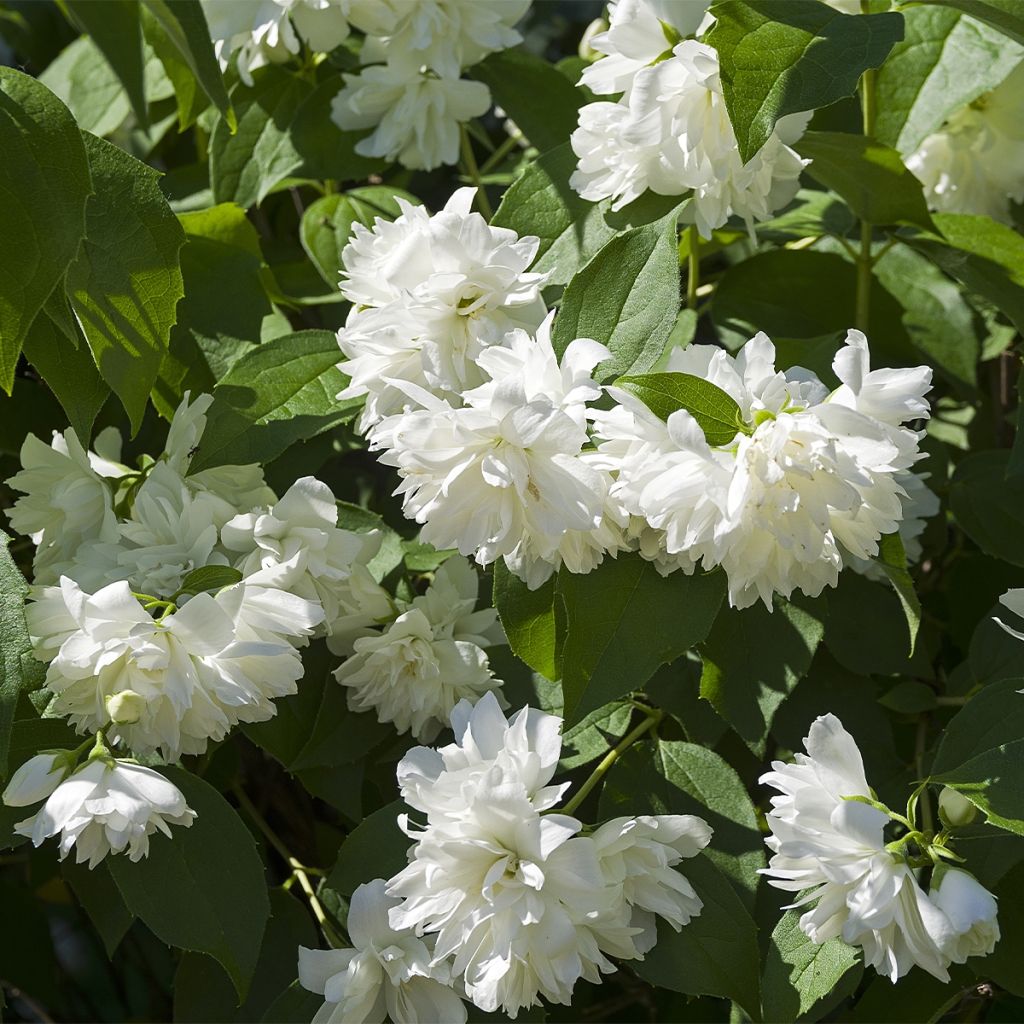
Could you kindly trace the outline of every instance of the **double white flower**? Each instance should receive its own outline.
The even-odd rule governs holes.
[[[398,199],[402,214],[393,222],[378,218],[371,230],[354,224],[353,237],[343,251],[343,294],[354,304],[345,327],[339,333],[339,345],[349,360],[339,367],[351,377],[351,384],[338,398],[368,395],[360,429],[367,429],[384,416],[399,412],[409,400],[400,383],[411,382],[457,405],[464,390],[480,385],[485,379],[476,362],[484,348],[500,342],[514,327],[535,331],[547,313],[539,292],[545,275],[528,272],[540,242],[535,236],[520,238],[512,230],[490,227],[480,214],[471,212],[475,189],[457,189],[442,210],[432,216],[423,208]]]
[[[706,5],[696,2],[682,11],[654,0],[623,0],[611,8],[610,31],[593,38],[592,45],[608,54],[585,71],[582,82],[601,93],[624,93],[617,102],[599,101],[580,108],[579,127],[570,139],[579,163],[570,183],[584,198],[595,201],[611,198],[613,210],[623,207],[649,190],[667,196],[693,194],[682,215],[706,238],[732,215],[741,216],[750,228],[755,221],[767,219],[796,195],[800,172],[806,163],[790,147],[805,130],[810,114],[794,114],[781,119],[761,149],[746,164],[740,158],[719,75],[719,57],[713,48],[696,40],[679,38],[699,30]]]
[[[580,977],[596,982],[615,967],[608,957],[635,959],[653,944],[652,914],[661,914],[677,929],[701,910],[701,900],[673,868],[682,858],[696,855],[708,842],[711,831],[702,820],[685,815],[614,820],[587,838],[578,819],[550,812],[567,787],[550,784],[560,756],[560,719],[526,708],[507,720],[490,693],[473,708],[463,701],[452,714],[455,743],[440,749],[414,748],[398,766],[399,781],[405,801],[427,819],[422,827],[403,821],[407,833],[416,840],[408,866],[388,883],[387,892],[403,901],[389,912],[392,928],[436,936],[432,963],[451,959],[451,973],[477,1007],[514,1014],[544,998],[567,1004]]]
[[[928,415],[929,368],[871,371],[866,338],[852,330],[833,364],[842,386],[831,394],[813,374],[798,367],[784,373],[775,370],[775,348],[763,333],[750,340],[736,357],[711,346],[693,346],[672,355],[667,369],[709,380],[736,401],[743,424],[731,443],[712,449],[694,418],[682,409],[663,422],[629,394],[613,389],[622,406],[593,416],[600,443],[596,464],[617,474],[610,494],[638,523],[631,528],[643,553],[665,571],[722,565],[728,574],[730,602],[741,609],[760,599],[771,609],[773,593],[790,596],[795,589],[814,596],[835,583],[847,557],[874,558],[881,535],[895,531],[903,517],[905,474],[919,457],[919,434],[905,424]]]
[[[383,631],[355,639],[352,654],[335,672],[335,679],[348,690],[348,706],[355,711],[374,710],[380,721],[393,723],[398,732],[411,732],[416,739],[428,741],[449,724],[454,707],[462,700],[473,702],[502,685],[491,670],[484,648],[506,642],[494,609],[476,610],[479,580],[472,566],[463,558],[451,557],[439,568],[425,594],[412,600]]]
[[[761,781],[779,791],[767,816],[772,835],[765,841],[774,854],[765,872],[773,886],[793,893],[808,890],[793,906],[816,905],[800,917],[800,928],[813,942],[821,944],[835,937],[863,948],[865,961],[894,982],[916,964],[945,983],[949,964],[991,952],[999,936],[994,899],[966,871],[941,865],[933,873],[930,893],[925,893],[905,852],[888,849],[884,831],[891,818],[874,804],[857,744],[834,715],[816,718],[805,741],[806,754],[797,753],[792,764],[776,762]]]
[[[62,861],[74,847],[77,863],[87,862],[91,870],[109,853],[126,853],[133,863],[148,855],[150,836],[159,831],[170,837],[169,825],[189,827],[196,816],[177,787],[158,772],[131,762],[104,757],[93,757],[68,777],[65,754],[40,753],[19,767],[2,795],[6,806],[27,806],[45,799],[44,805],[31,817],[14,825],[14,832],[30,838],[37,848],[47,838],[59,835],[59,856]]]

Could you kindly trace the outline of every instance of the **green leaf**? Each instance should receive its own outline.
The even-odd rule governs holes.
[[[960,460],[953,475],[949,495],[950,508],[959,526],[986,553],[1015,565],[1024,566],[1024,478],[1008,476],[1010,453],[1004,449],[971,453]]]
[[[488,85],[493,95],[495,104],[501,107],[537,149],[544,152],[563,143],[577,126],[579,109],[584,95],[563,75],[547,61],[523,49],[506,49],[491,54],[468,72],[471,77]]]
[[[905,155],[912,152],[955,111],[965,106],[1003,81],[1024,56],[1024,49],[1000,32],[961,14],[950,5],[940,7],[924,5],[904,9],[905,38],[896,44],[878,73],[876,85],[877,104],[876,137],[880,142],[895,148]]]
[[[130,112],[130,103],[118,78],[89,36],[79,36],[56,57],[41,73],[38,80],[48,88],[67,105],[80,129],[101,136],[107,136],[122,124]]]
[[[137,431],[168,346],[169,335],[176,318],[176,306],[184,291],[178,253],[186,237],[160,190],[158,173],[104,140],[86,134],[85,140],[95,192],[87,207],[87,237],[67,276],[67,292],[101,375],[119,397],[131,420],[133,432]]]
[[[765,1019],[769,1021],[794,1021],[802,1018],[819,1002],[831,994],[848,974],[860,965],[858,949],[835,937],[821,944],[813,943],[799,927],[800,910],[789,910],[781,918],[772,933],[766,958],[762,984],[762,994]],[[863,970],[856,970],[856,979],[861,976]]]
[[[0,252],[0,388],[10,395],[22,343],[38,313],[74,258],[86,230],[86,201],[92,191],[88,160],[81,135],[68,109],[44,86],[13,68],[0,67],[0,193],[5,197],[0,207],[0,236],[8,240]]]
[[[388,878],[400,871],[407,862],[407,852],[412,842],[398,827],[398,815],[407,812],[408,808],[401,800],[395,800],[371,814],[347,836],[342,845],[336,863],[324,881],[324,886],[348,898],[359,885],[380,877]]]
[[[763,755],[765,739],[776,711],[805,674],[824,635],[827,606],[824,598],[793,601],[778,600],[772,613],[760,603],[744,610],[726,609],[720,612],[700,652],[703,663],[699,692],[759,756]]]
[[[679,571],[663,578],[653,564],[633,553],[606,560],[589,574],[559,573],[556,591],[565,603],[566,633],[562,653],[564,703],[566,722],[575,722],[593,710],[641,687],[660,665],[670,662],[708,635],[725,593],[725,576],[720,572],[687,576]]]
[[[64,5],[80,28],[90,36],[121,81],[141,128],[148,128],[149,122],[145,86],[145,80],[139,7],[139,0],[64,0]]]
[[[917,715],[924,711],[934,710],[937,706],[936,694],[934,690],[926,684],[914,681],[904,681],[894,686],[883,696],[878,700],[882,705],[898,713],[903,714]]]
[[[149,855],[134,864],[125,856],[108,858],[109,868],[129,910],[146,924],[161,941],[181,949],[204,953],[215,958],[228,972],[240,1000],[245,998],[255,971],[270,910],[263,865],[250,832],[224,798],[206,782],[181,768],[167,767],[161,771],[180,789],[197,816],[190,828],[172,827],[172,837],[152,836]]]
[[[43,309],[38,313],[24,342],[24,356],[35,368],[58,399],[78,437],[84,445],[88,444],[94,421],[111,391],[100,376],[86,342],[70,313],[63,288],[58,285]]]
[[[341,357],[332,331],[310,330],[284,335],[264,343],[241,356],[216,387],[200,450],[191,462],[190,473],[226,464],[268,463],[297,441],[306,440],[353,418],[362,400],[337,401],[336,396],[348,383],[348,378],[335,367]]]
[[[1024,238],[1010,227],[985,216],[962,214],[938,213],[932,217],[942,237],[926,236],[908,237],[906,241],[925,255],[944,271],[958,280],[970,290],[987,299],[1010,318],[1019,331],[1024,331]]]
[[[232,585],[241,581],[243,576],[239,570],[225,565],[209,565],[194,569],[185,576],[176,595],[189,594],[193,595],[209,591],[219,590]]]
[[[261,276],[262,260],[258,235],[241,208],[233,204],[221,204],[206,210],[179,215],[187,243],[180,254],[185,293],[177,308],[177,322],[171,333],[169,350],[163,362],[152,398],[160,412],[169,418],[187,389],[195,393],[210,392],[240,356],[257,346],[262,320],[272,311]]]
[[[549,284],[566,284],[617,233],[605,220],[608,202],[593,203],[583,199],[568,183],[578,160],[567,140],[545,153],[527,167],[505,192],[492,221],[495,226],[510,228],[521,236],[532,235],[539,239],[538,254],[531,270],[549,274]]]
[[[561,599],[556,592],[556,578],[552,577],[537,589],[531,590],[499,560],[494,567],[493,601],[513,653],[535,671],[549,680],[559,680],[561,671],[559,653],[563,625],[560,621]]]
[[[905,245],[896,245],[875,262],[873,272],[878,281],[903,309],[902,321],[913,345],[923,353],[929,362],[955,380],[973,387],[977,382],[977,364],[981,354],[975,315],[958,286],[919,253]]]
[[[931,782],[955,788],[985,813],[990,824],[1024,837],[1024,697],[1020,692],[1024,687],[1024,679],[1006,679],[986,686],[971,698],[945,728],[932,766]]]
[[[24,613],[24,606],[28,591],[28,585],[10,555],[9,546],[11,538],[0,530],[0,670],[0,777],[6,778],[16,708],[21,694],[39,688],[43,683],[46,668],[34,656]]]
[[[324,1003],[323,997],[304,988],[299,982],[295,981],[277,997],[260,1020],[266,1024],[308,1024]]]
[[[603,756],[623,738],[629,728],[634,712],[633,706],[625,701],[616,701],[594,711],[563,733],[563,752],[559,762],[559,769],[563,771],[572,769],[591,762]]]
[[[1017,0],[937,0],[945,5],[954,7],[973,17],[990,25],[1019,43],[1024,44],[1024,15]]]
[[[933,227],[924,197],[921,182],[904,166],[901,156],[896,150],[863,136],[836,132],[808,132],[794,145],[803,157],[812,160],[805,173],[840,195],[859,219],[878,225],[906,223],[929,229]]]
[[[169,40],[191,72],[205,94],[224,116],[229,130],[236,126],[235,115],[224,82],[200,0],[142,0],[144,7],[160,25]],[[182,131],[192,121],[182,120],[180,124]]]
[[[743,161],[749,161],[768,139],[777,121],[786,115],[824,107],[854,93],[860,76],[866,69],[879,67],[903,33],[903,18],[898,14],[842,15],[827,6],[796,0],[723,0],[712,7],[716,22],[706,41],[718,51],[724,95]]]
[[[879,552],[876,562],[886,575],[898,597],[905,616],[909,633],[909,655],[913,656],[921,620],[921,605],[908,569],[908,565],[902,539],[898,531],[881,537],[879,543]]]
[[[638,398],[660,418],[666,421],[672,413],[684,409],[691,414],[703,431],[709,446],[729,445],[738,433],[747,431],[740,408],[730,395],[709,381],[693,375],[679,372],[662,372],[643,375],[620,377],[615,384]]]
[[[351,238],[353,225],[358,223],[372,229],[376,219],[393,220],[401,214],[396,196],[416,205],[420,201],[410,193],[384,186],[369,186],[350,190],[343,194],[332,194],[316,200],[303,213],[300,228],[300,239],[304,249],[326,282],[334,289],[340,288],[341,253]]]
[[[764,847],[754,807],[743,783],[733,768],[718,754],[698,744],[661,740],[655,745],[652,756],[646,748],[636,747],[620,760],[609,775],[602,794],[600,808],[602,817],[647,813],[695,814],[705,819],[714,830],[714,838],[704,854],[731,883],[743,905],[752,914],[760,880],[759,869],[764,866]]]
[[[208,957],[186,952],[179,961],[173,987],[175,1021],[251,1022],[261,1020],[280,994],[294,980],[297,973],[298,946],[317,948],[321,941],[312,917],[300,898],[290,892],[275,889],[270,892],[271,917],[268,921],[251,987],[245,1000],[239,1005],[234,988],[226,974]]]
[[[72,857],[61,862],[61,873],[99,934],[108,958],[112,960],[117,949],[133,921],[133,917],[125,904],[109,870],[109,863],[103,862],[91,869],[85,864],[79,864]]]
[[[675,322],[679,309],[679,270],[676,244],[678,215],[674,212],[660,221],[628,230],[609,241],[585,267],[572,278],[565,290],[554,326],[552,341],[559,356],[575,338],[591,338],[608,346],[613,356],[599,367],[595,376],[603,380],[632,371],[643,373],[658,359]]]

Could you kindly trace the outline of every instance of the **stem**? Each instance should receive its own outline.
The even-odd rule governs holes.
[[[924,778],[923,764],[924,756],[927,745],[929,721],[930,716],[923,712],[918,721],[915,743],[915,766],[918,778]],[[926,786],[921,793],[919,806],[921,810],[923,828],[926,833],[934,830],[934,821],[929,791]]]
[[[699,252],[699,235],[695,225],[689,225],[686,230],[688,251],[687,309],[696,310],[700,277]]]
[[[964,706],[970,699],[966,696],[940,696],[935,699],[938,706]]]
[[[476,198],[480,211],[488,222],[493,216],[493,211],[481,180],[481,174],[472,147],[472,143],[467,129],[463,123],[460,127],[460,143],[462,160],[466,174],[477,188]]]
[[[518,132],[509,136],[487,159],[480,168],[480,172],[482,175],[487,173],[499,165],[502,160],[518,145],[522,138],[522,133]]]
[[[618,759],[629,747],[659,723],[664,718],[664,712],[656,710],[645,718],[643,722],[626,735],[624,739],[603,758],[575,795],[566,804],[560,813],[569,814],[574,812],[603,778]]]
[[[232,791],[240,805],[270,844],[292,870],[292,876],[297,879],[310,905],[312,912],[329,944],[337,949],[345,944],[328,917],[310,881],[310,874],[323,874],[318,869],[308,868],[294,857],[240,786],[233,786]]]
[[[867,332],[870,316],[870,293],[873,261],[871,252],[872,224],[862,219],[860,227],[860,250],[857,261],[855,327],[862,332]],[[861,94],[863,125],[863,134],[868,138],[874,138],[877,108],[876,103],[876,91],[877,73],[873,68],[864,72],[861,81]],[[861,0],[862,9],[867,13],[869,5],[867,0]]]

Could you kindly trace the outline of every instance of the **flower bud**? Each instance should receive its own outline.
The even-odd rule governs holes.
[[[146,699],[133,690],[128,689],[109,696],[106,701],[106,709],[112,723],[122,725],[133,724],[139,721],[142,711],[146,704]]]
[[[65,768],[63,753],[48,752],[35,755],[18,768],[1,796],[5,805],[14,807],[30,805],[46,798],[55,790],[64,776]]]
[[[969,825],[977,817],[977,807],[957,791],[948,787],[943,787],[939,797],[939,815],[944,824],[951,827]]]
[[[1000,930],[997,918],[997,905],[995,897],[968,872],[959,868],[941,866],[933,875],[929,896],[949,920],[952,926],[952,933],[943,943],[944,952],[954,963],[964,963],[969,956],[983,956],[991,953],[1000,937]]]
[[[581,58],[592,62],[604,56],[604,54],[594,49],[590,44],[594,36],[608,31],[610,24],[603,18],[597,18],[590,23],[583,32],[578,48],[578,53]]]

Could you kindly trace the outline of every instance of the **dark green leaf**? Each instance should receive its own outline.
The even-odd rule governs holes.
[[[908,243],[923,253],[949,275],[957,279],[970,290],[987,299],[1010,318],[1019,331],[1024,331],[1024,238],[1010,227],[985,216],[962,214],[938,213],[932,217],[942,237],[918,236],[907,238]]]
[[[604,380],[633,371],[642,373],[651,367],[660,355],[679,311],[679,271],[676,245],[677,218],[674,212],[663,220],[629,230],[612,238],[569,283],[563,295],[552,338],[555,351],[560,355],[575,338],[591,338],[608,346],[613,357],[600,365],[595,376]]]
[[[660,665],[670,662],[708,635],[725,593],[725,579],[722,573],[686,575],[679,571],[663,578],[653,564],[633,553],[606,560],[589,574],[560,573],[556,589],[565,603],[566,633],[562,654],[564,703],[567,721],[573,722],[605,704],[642,687]]]
[[[190,828],[173,827],[171,838],[157,835],[151,839],[149,856],[134,864],[125,857],[110,857],[107,863],[129,910],[146,924],[161,941],[181,949],[205,953],[218,960],[230,976],[240,1000],[246,997],[255,971],[270,910],[262,862],[249,830],[222,796],[200,778],[180,768],[168,767],[161,771],[180,789],[197,816]]]
[[[549,680],[557,680],[560,676],[559,652],[560,632],[559,614],[561,599],[556,593],[556,580],[553,576],[541,586],[532,591],[500,561],[495,564],[493,601],[513,653],[533,669]]]
[[[1024,44],[1024,15],[1017,0],[939,0],[944,4],[957,8],[967,14],[992,26],[1019,43]]]
[[[931,780],[957,789],[987,815],[989,823],[1024,837],[1024,696],[1020,692],[1024,687],[1024,679],[1006,679],[986,686],[971,698],[944,730],[931,770]]]
[[[0,530],[0,670],[0,770],[0,777],[7,777],[8,755],[11,749],[15,712],[20,695],[41,686],[45,676],[45,667],[34,656],[24,613],[24,606],[28,591],[28,585],[10,555],[9,546],[11,538]]]
[[[852,94],[863,71],[879,67],[903,33],[903,18],[897,14],[841,15],[826,5],[795,0],[723,0],[712,7],[717,22],[706,39],[719,53],[723,90],[743,161],[749,160],[768,139],[777,121],[785,115],[824,107]]]
[[[494,225],[515,230],[520,236],[533,235],[540,239],[537,258],[531,269],[549,274],[550,284],[566,284],[615,234],[615,229],[606,223],[604,215],[608,206],[607,202],[595,204],[581,198],[568,183],[578,160],[567,140],[531,163],[506,191],[492,221]]]
[[[323,997],[308,990],[295,981],[272,1003],[261,1020],[265,1024],[307,1024],[323,1005]]]
[[[333,332],[312,329],[275,338],[242,355],[217,386],[200,449],[190,464],[192,473],[223,464],[267,463],[299,440],[305,440],[353,418],[362,400],[337,401],[336,396],[349,381],[336,367],[341,358]]]
[[[182,581],[178,594],[197,594],[208,591],[218,590],[241,581],[243,577],[242,573],[238,570],[229,566],[215,565],[209,565],[195,569],[188,573]]]
[[[798,151],[811,162],[806,171],[811,177],[840,195],[859,219],[878,225],[906,223],[929,229],[933,227],[920,182],[904,165],[900,154],[894,149],[860,135],[831,132],[808,132],[795,144]]]
[[[950,508],[957,522],[969,537],[986,553],[1015,565],[1024,566],[1024,477],[1008,477],[1009,452],[1005,450],[973,452],[960,460],[954,473],[949,494]]]
[[[0,207],[0,236],[8,240],[0,252],[0,388],[10,395],[22,343],[38,313],[74,258],[85,232],[87,199],[92,190],[88,160],[81,135],[68,109],[44,86],[13,68],[0,67],[0,193],[5,197]]]
[[[624,701],[616,701],[596,710],[563,733],[563,753],[559,763],[560,770],[569,770],[602,757],[627,733],[634,711],[633,706]]]
[[[891,583],[898,597],[905,616],[909,633],[909,655],[913,656],[921,620],[921,605],[912,579],[910,575],[902,539],[898,531],[881,537],[879,543],[879,554],[876,561]]]
[[[563,143],[577,126],[579,108],[584,96],[571,82],[547,61],[523,49],[507,49],[493,53],[470,70],[470,76],[488,85],[497,105],[501,107],[537,149],[543,152]]]
[[[684,409],[691,414],[703,431],[709,446],[729,445],[738,433],[745,430],[740,408],[730,395],[706,379],[679,372],[663,372],[642,375],[621,377],[614,383],[642,401],[660,418],[666,421],[672,413]]]
[[[225,117],[229,130],[236,126],[234,114],[215,53],[208,26],[199,0],[143,0],[144,6],[160,25],[169,40],[191,72],[207,97]],[[182,120],[182,130],[191,122]]]
[[[703,668],[700,684],[700,693],[759,755],[764,752],[764,742],[776,711],[807,671],[824,634],[826,607],[825,598],[805,599],[793,602],[779,600],[771,613],[760,603],[744,610],[726,609],[720,612],[701,650]]]
[[[398,827],[397,817],[408,810],[402,801],[396,800],[371,814],[349,834],[343,843],[336,863],[324,881],[325,886],[348,898],[359,885],[380,877],[389,878],[403,868],[407,862],[406,854],[412,842]]]
[[[384,186],[369,186],[350,190],[343,194],[332,194],[316,200],[303,213],[300,229],[300,238],[304,249],[328,285],[335,289],[340,288],[341,252],[351,239],[353,224],[358,223],[372,229],[376,219],[393,220],[401,214],[396,196],[416,205],[420,201],[409,193]]]
[[[89,34],[122,83],[140,125],[144,128],[148,127],[148,109],[145,91],[145,82],[139,7],[139,0],[64,0],[65,5],[80,28]]]
[[[950,6],[923,5],[904,9],[905,37],[893,49],[879,71],[876,86],[877,103],[876,138],[908,155],[952,113],[970,103],[1000,83],[1024,57],[1024,49],[1001,33],[962,14]]]
[[[769,1021],[794,1021],[802,1018],[820,1001],[830,995],[850,971],[858,967],[860,962],[857,949],[838,938],[831,939],[822,944],[813,943],[799,927],[800,910],[788,910],[772,932],[762,980],[762,993],[765,1019]]]
[[[67,291],[100,373],[122,402],[131,419],[133,432],[137,431],[168,346],[169,335],[176,318],[176,306],[184,290],[178,255],[186,237],[157,184],[158,173],[102,139],[86,134],[85,139],[95,192],[87,207],[87,237],[67,276]]]
[[[113,960],[114,954],[133,921],[133,916],[126,906],[110,873],[108,862],[102,862],[91,870],[87,865],[78,863],[71,857],[61,863],[61,872],[99,934],[109,959]]]
[[[923,711],[933,710],[937,705],[936,695],[934,690],[926,684],[914,681],[906,681],[899,683],[878,700],[884,706],[898,713],[916,715]]]

